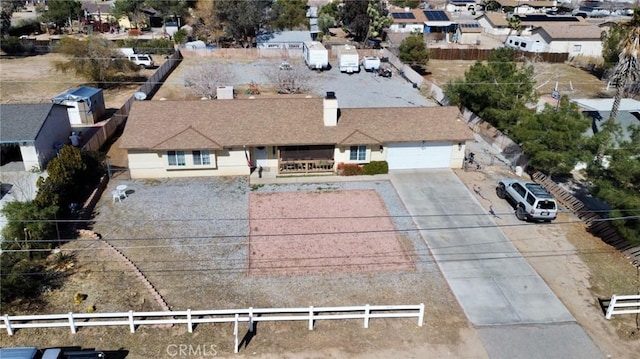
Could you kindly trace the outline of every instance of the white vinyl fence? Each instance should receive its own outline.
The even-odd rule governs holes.
[[[626,295],[622,296],[614,295],[611,298],[609,305],[606,312],[606,319],[611,319],[611,315],[624,314],[640,314],[640,295]],[[633,309],[617,309],[619,308],[635,308]]]
[[[216,310],[197,310],[145,312],[91,313],[75,313],[43,315],[28,315],[4,316],[0,329],[6,329],[9,335],[14,335],[14,329],[69,327],[72,333],[76,333],[79,327],[102,326],[129,326],[130,332],[134,334],[136,326],[145,325],[163,325],[186,324],[189,333],[193,333],[193,325],[203,323],[234,323],[234,349],[238,352],[238,328],[240,322],[247,322],[249,326],[249,331],[253,332],[255,323],[261,321],[307,321],[309,330],[313,330],[314,321],[319,320],[354,319],[362,319],[364,323],[364,328],[368,328],[370,318],[417,318],[419,327],[423,325],[425,304],[413,305],[382,305],[374,306],[369,304],[362,306],[320,307],[274,308],[259,308]]]

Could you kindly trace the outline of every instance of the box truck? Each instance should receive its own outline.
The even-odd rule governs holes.
[[[353,73],[357,73],[360,69],[359,56],[356,48],[349,45],[345,45],[337,48],[337,54],[340,72]]]
[[[319,70],[323,70],[328,68],[328,51],[321,42],[314,41],[308,41],[303,43],[303,54],[305,63],[310,69]]]

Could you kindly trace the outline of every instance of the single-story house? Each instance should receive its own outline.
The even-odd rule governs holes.
[[[548,24],[558,24],[585,25],[590,25],[582,17],[559,15],[534,14],[532,15],[512,15],[518,17],[520,21],[520,34],[517,35],[527,36],[531,34],[531,31],[536,28],[545,26]],[[488,12],[476,18],[485,33],[496,36],[500,36],[516,35],[516,31],[510,28],[507,19],[507,14],[492,12]]]
[[[597,26],[593,25],[575,25],[559,23],[546,24],[542,27],[531,30],[531,37],[534,42],[539,41],[549,48],[548,52],[555,53],[569,53],[570,57],[576,56],[601,57],[602,53],[601,29]]]
[[[571,101],[577,104],[581,109],[586,117],[593,120],[591,129],[587,133],[589,136],[599,132],[604,124],[610,117],[614,99],[611,98],[607,99],[575,99]],[[640,101],[629,98],[623,98],[620,103],[617,115],[615,119],[616,124],[620,126],[622,133],[621,141],[631,141],[629,126],[640,126]]]
[[[67,106],[71,125],[90,125],[102,121],[106,111],[103,90],[87,86],[79,86],[81,87],[69,89],[53,98],[53,103],[59,104]]]
[[[257,35],[256,44],[257,48],[266,49],[302,49],[302,44],[306,41],[311,41],[312,37],[310,31],[264,31]]]
[[[55,157],[59,149],[68,142],[71,131],[71,127],[66,106],[52,103],[44,103],[40,104],[0,104],[0,145],[2,154],[1,159],[2,164],[10,162],[23,162],[24,170],[28,171],[34,168],[41,169],[45,168],[48,161]]]
[[[532,1],[528,0],[496,0],[502,9],[506,9],[511,10],[515,14],[523,14],[544,13],[556,9],[557,1],[546,1],[536,0]]]
[[[426,20],[427,20],[422,9],[395,8],[389,12],[389,17],[391,18],[392,22],[388,29],[388,32],[393,33],[410,33],[414,32],[423,33]]]
[[[119,147],[127,151],[129,171],[132,178],[250,175],[251,168],[261,168],[272,175],[326,173],[336,172],[340,164],[363,164],[373,161],[387,161],[390,169],[439,168],[459,168],[463,161],[466,141],[473,139],[473,133],[461,119],[458,107],[349,108],[339,109],[337,99],[330,91],[325,98],[284,98],[195,101],[137,101],[133,103]]]
[[[451,13],[455,12],[472,11],[479,10],[483,6],[475,1],[477,0],[447,0],[447,3],[445,7],[445,10]]]

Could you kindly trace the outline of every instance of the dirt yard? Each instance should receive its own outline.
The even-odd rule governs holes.
[[[600,80],[596,77],[576,67],[566,64],[535,63],[534,66],[534,71],[536,83],[536,90],[542,95],[549,95],[557,85],[559,91],[573,98],[579,98],[584,97],[588,98],[595,97],[600,93],[606,91],[606,82]],[[432,73],[424,77],[441,87],[445,85],[450,81],[463,78],[465,72],[476,62],[472,61],[454,60],[450,61],[446,60],[430,60],[427,66],[427,71]]]

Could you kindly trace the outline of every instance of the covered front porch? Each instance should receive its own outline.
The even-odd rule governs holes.
[[[333,173],[335,164],[334,157],[335,145],[316,145],[314,146],[283,146],[277,148],[278,170],[278,174],[301,174],[324,173]]]

